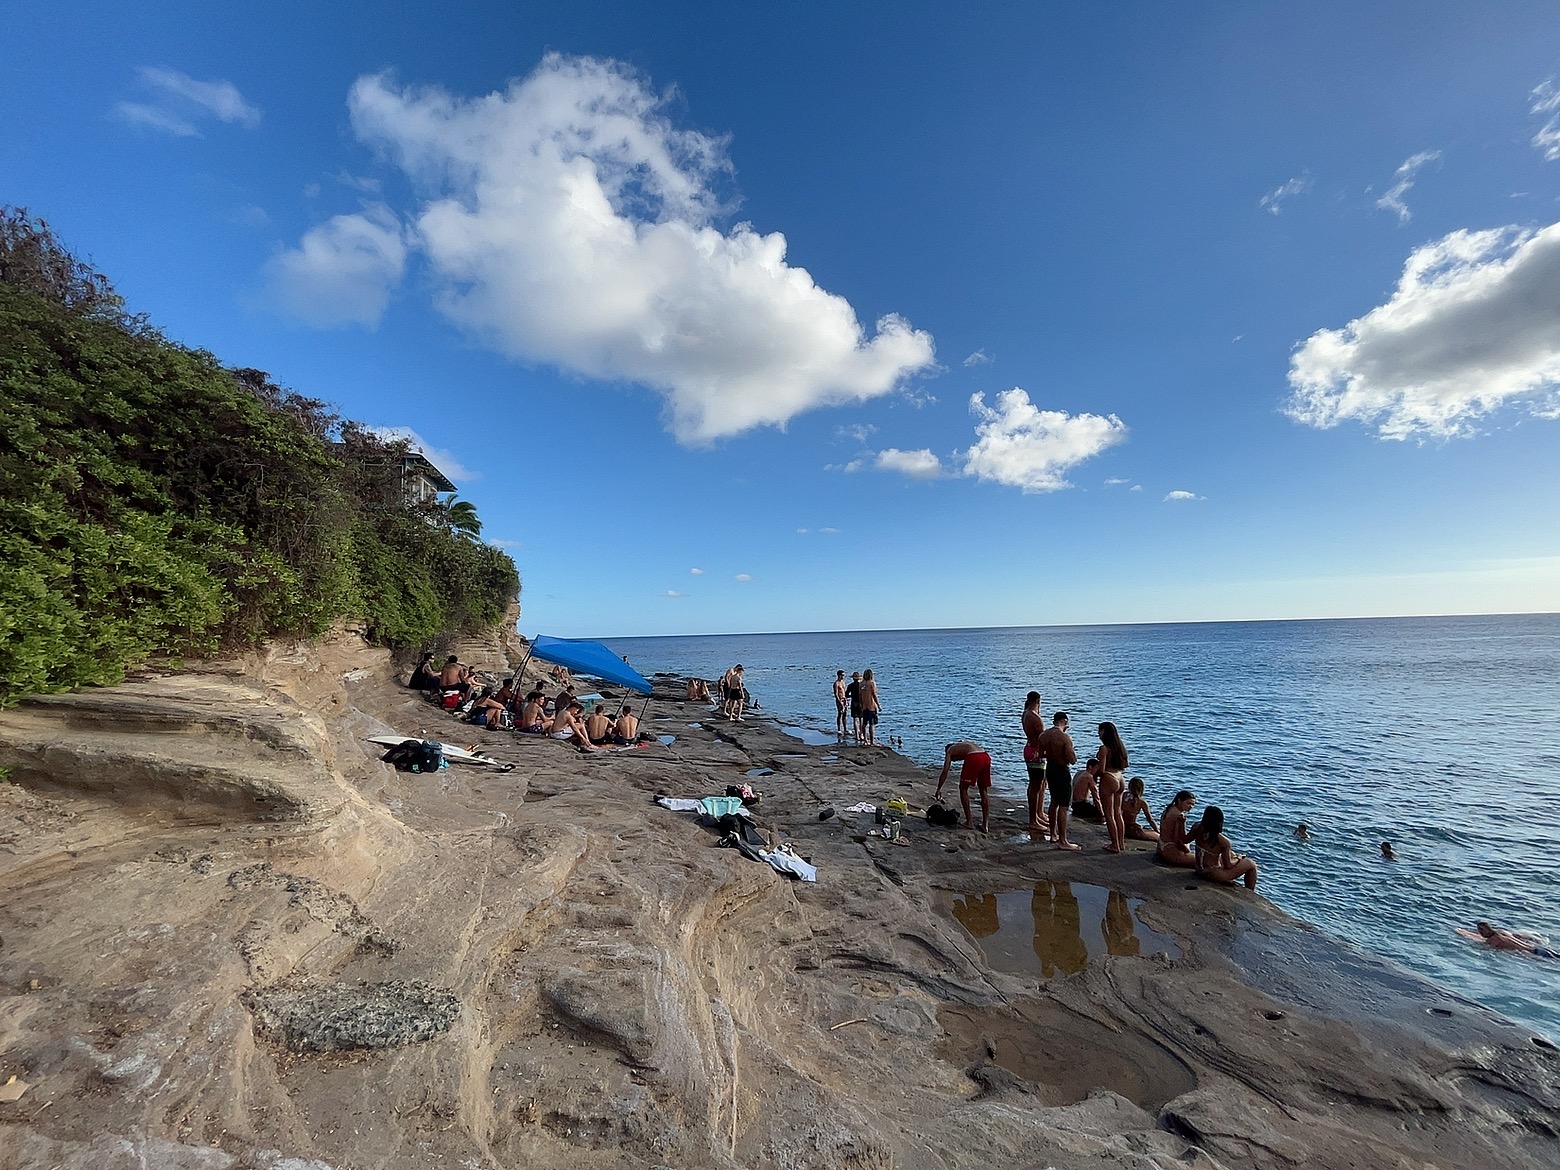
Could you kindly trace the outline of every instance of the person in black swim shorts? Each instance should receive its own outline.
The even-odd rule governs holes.
[[[1055,848],[1066,850],[1077,850],[1081,848],[1067,840],[1066,832],[1073,787],[1071,766],[1077,762],[1075,749],[1068,733],[1069,719],[1066,712],[1056,712],[1051,725],[1040,738],[1039,747],[1046,764],[1046,778],[1050,799],[1050,834]]]

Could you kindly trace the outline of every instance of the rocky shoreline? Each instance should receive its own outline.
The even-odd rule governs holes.
[[[899,842],[871,835],[875,818],[842,810],[899,796],[919,807],[933,786],[923,769],[886,750],[806,745],[762,718],[732,725],[665,694],[650,704],[650,728],[672,742],[586,756],[558,744],[453,724],[396,685],[390,660],[345,632],[320,644],[30,703],[0,715],[0,865],[0,1082],[0,1169],[145,1166],[230,1170],[354,1170],[372,1167],[1163,1167],[1542,1167],[1560,1162],[1560,1055],[1543,1038],[1291,919],[1262,899],[1155,865],[1141,844],[1125,859],[1100,854],[1098,827],[1078,826],[1084,854],[1057,853],[1022,832],[1023,813],[997,801],[989,837],[906,819]],[[817,883],[796,882],[717,843],[714,832],[652,803],[656,793],[704,797],[746,781],[765,792],[754,820],[818,867]],[[513,762],[512,772],[467,767],[414,776],[380,764],[363,737],[424,730]]]

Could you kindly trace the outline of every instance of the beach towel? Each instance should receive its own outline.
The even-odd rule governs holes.
[[[800,879],[807,882],[816,882],[817,868],[804,861],[797,855],[783,847],[772,850],[758,850],[758,856],[777,871]]]
[[[734,797],[711,796],[703,798],[699,801],[699,811],[713,818],[717,818],[733,813],[746,814],[742,799]]]
[[[692,798],[680,798],[665,796],[659,796],[655,798],[657,804],[672,811],[687,812],[699,812],[701,804],[700,800]]]

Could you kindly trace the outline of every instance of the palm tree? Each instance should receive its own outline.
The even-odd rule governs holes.
[[[471,540],[479,540],[482,524],[478,518],[475,506],[471,502],[454,498],[445,505],[446,519],[450,530]]]

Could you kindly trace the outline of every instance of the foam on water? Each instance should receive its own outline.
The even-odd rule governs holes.
[[[1068,710],[1080,756],[1097,749],[1096,723],[1116,722],[1157,813],[1180,786],[1225,809],[1231,839],[1262,863],[1262,892],[1292,912],[1560,1039],[1560,963],[1498,952],[1457,938],[1452,929],[1482,918],[1560,939],[1560,828],[1552,814],[1560,796],[1560,614],[1485,617],[833,633],[610,640],[618,651],[662,669],[711,676],[742,660],[749,688],[772,713],[814,742],[834,742],[833,671],[874,668],[885,707],[878,737],[902,736],[906,754],[926,765],[939,765],[946,740],[972,737],[993,750],[995,787],[1012,800],[1024,789],[1019,714],[1026,691],[1040,690],[1045,711]],[[1382,840],[1393,841],[1398,861],[1380,858]],[[1312,828],[1309,843],[1292,836],[1301,820]]]

